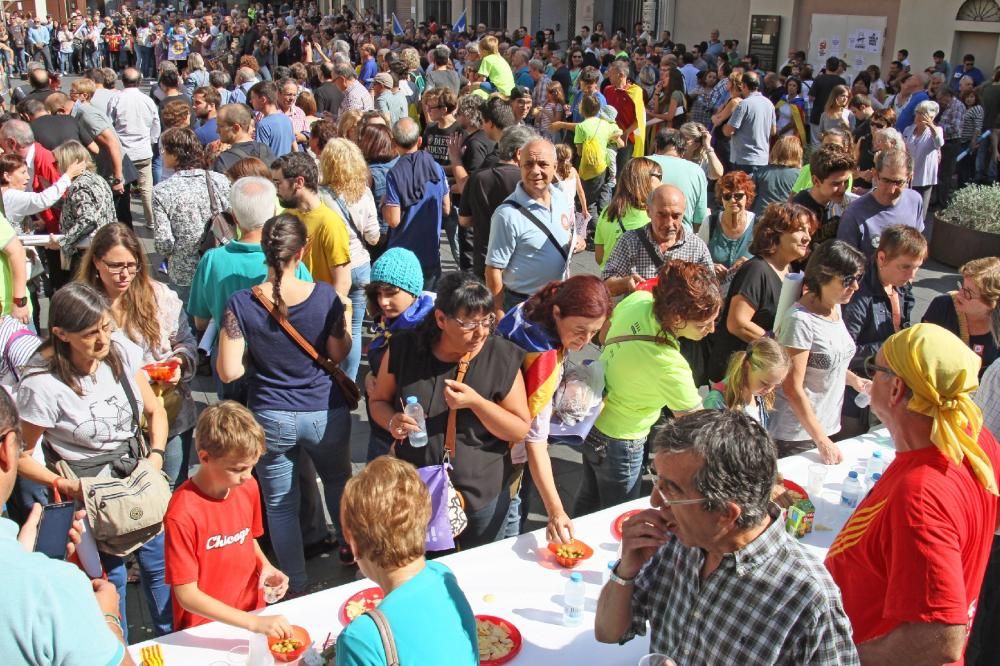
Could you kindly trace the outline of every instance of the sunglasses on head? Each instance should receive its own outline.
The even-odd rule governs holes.
[[[724,192],[722,196],[723,201],[731,201],[729,200],[741,201],[745,198],[746,194],[743,192]]]

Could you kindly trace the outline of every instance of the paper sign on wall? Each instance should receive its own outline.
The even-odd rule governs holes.
[[[882,33],[875,31],[867,31],[866,50],[871,53],[881,53],[882,49]]]

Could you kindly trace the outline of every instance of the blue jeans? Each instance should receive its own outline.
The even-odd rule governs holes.
[[[322,481],[327,508],[340,535],[339,506],[344,487],[351,475],[350,448],[350,414],[345,406],[333,410],[298,412],[274,410],[260,410],[254,415],[265,431],[266,451],[257,464],[256,469],[266,508],[268,527],[280,568],[289,576],[292,592],[303,592],[307,582],[299,515],[300,499],[297,470],[300,455],[304,449],[312,460]]]
[[[60,70],[63,75],[68,75],[72,72],[71,68],[72,52],[67,53],[60,51],[59,56]]]
[[[388,455],[394,441],[389,433],[372,422],[371,418],[369,413],[369,421],[370,425],[369,434],[369,440],[366,458],[366,462],[370,462],[376,458],[383,455]]]
[[[162,471],[169,477],[171,490],[175,489],[187,479],[190,460],[190,452],[193,439],[193,428],[169,438],[166,444]]]
[[[580,516],[640,497],[640,483],[646,437],[632,440],[622,440],[610,437],[593,428],[582,445],[583,475],[574,506],[574,516]]]
[[[173,631],[170,585],[165,583],[164,532],[162,532],[134,552],[141,571],[140,581],[150,611],[155,636],[161,636]],[[127,643],[128,624],[126,616],[126,602],[127,572],[123,558],[101,552],[100,557],[109,581],[116,586],[119,596],[119,609],[124,637]]]
[[[151,164],[153,183],[155,185],[161,181],[162,177],[162,157],[154,144],[154,153]],[[147,221],[147,223],[152,230],[153,227],[153,221]]]
[[[347,376],[356,381],[360,362],[363,344],[362,337],[362,325],[366,306],[365,287],[370,283],[371,265],[367,263],[351,270],[351,285],[349,296],[353,307],[351,324],[352,346],[347,356],[341,363],[341,368]]]

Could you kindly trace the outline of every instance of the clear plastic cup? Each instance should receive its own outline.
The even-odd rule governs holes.
[[[824,482],[828,471],[828,466],[821,464],[811,464],[808,468],[807,487],[806,489],[811,497],[817,497],[822,494]]]
[[[250,649],[249,644],[245,646],[240,646],[230,649],[227,654],[227,659],[229,666],[246,666],[250,660]]]
[[[278,587],[265,584],[263,587],[264,597],[265,603],[270,604],[277,603],[281,598],[279,594]]]
[[[638,666],[676,666],[676,663],[671,659],[665,655],[657,653],[653,653],[643,656],[638,662]]]

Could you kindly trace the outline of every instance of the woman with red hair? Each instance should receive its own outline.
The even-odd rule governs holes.
[[[507,313],[497,327],[497,333],[522,348],[527,353],[522,366],[532,423],[525,440],[516,444],[512,452],[513,462],[521,467],[527,462],[528,469],[521,479],[516,480],[510,508],[505,536],[516,536],[521,529],[520,497],[528,497],[533,479],[548,516],[547,537],[552,542],[569,542],[573,537],[573,526],[557,493],[547,449],[554,394],[563,374],[563,363],[566,352],[582,350],[602,329],[612,310],[611,296],[603,281],[595,275],[578,275],[563,281],[552,281],[530,298]]]
[[[706,265],[670,259],[660,270],[653,291],[636,291],[618,304],[606,329],[601,359],[605,366],[606,395],[604,408],[583,444],[583,478],[575,503],[575,515],[580,515],[638,498],[646,437],[665,406],[677,416],[700,409],[701,399],[690,367],[680,350],[680,338],[699,341],[712,332],[723,301],[714,274]]]
[[[713,212],[709,219],[710,235],[707,244],[714,263],[716,275],[722,286],[723,292],[727,291],[730,280],[740,266],[752,256],[749,250],[753,234],[755,215],[749,210],[755,198],[756,188],[753,179],[747,174],[741,171],[731,171],[718,180],[715,188],[721,208]]]

